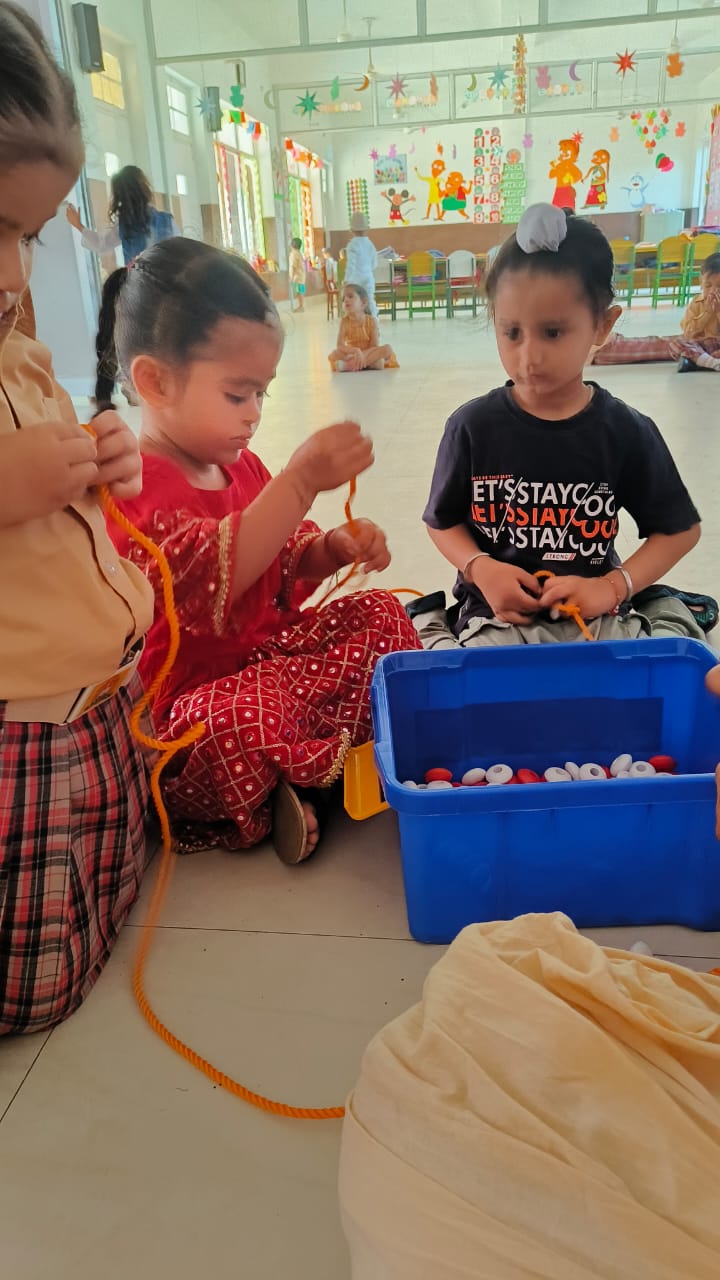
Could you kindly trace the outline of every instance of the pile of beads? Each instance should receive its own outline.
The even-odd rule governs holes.
[[[581,765],[571,761],[565,762],[564,766],[549,766],[542,775],[529,768],[519,768],[515,773],[511,766],[503,763],[496,763],[487,768],[475,767],[465,772],[460,780],[456,780],[450,770],[439,767],[428,770],[422,783],[407,779],[402,785],[411,789],[450,789],[518,784],[621,780],[671,776],[677,769],[676,761],[668,755],[660,754],[654,755],[647,760],[634,760],[629,753],[623,753],[615,758],[609,766],[588,762]]]

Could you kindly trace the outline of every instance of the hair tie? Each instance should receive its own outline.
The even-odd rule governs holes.
[[[567,233],[567,221],[565,213],[562,209],[547,203],[539,203],[529,207],[522,216],[516,230],[516,242],[525,253],[530,254],[541,251],[557,252]]]

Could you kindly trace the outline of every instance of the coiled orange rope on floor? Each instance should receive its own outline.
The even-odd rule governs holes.
[[[140,745],[159,753],[150,776],[151,791],[159,817],[162,835],[161,862],[133,967],[132,988],[139,1008],[151,1028],[169,1047],[212,1081],[236,1097],[262,1110],[285,1117],[314,1120],[340,1119],[344,1114],[344,1107],[311,1108],[292,1106],[266,1097],[253,1091],[215,1067],[173,1033],[152,1009],[145,990],[145,967],[153,936],[169,886],[175,859],[168,816],[160,788],[160,777],[165,767],[175,754],[201,737],[205,730],[204,724],[197,724],[172,743],[155,739],[142,729],[141,720],[173,666],[179,646],[179,624],[175,606],[172,573],[164,552],[120,511],[106,487],[102,487],[98,493],[106,514],[152,557],[158,567],[162,584],[164,609],[170,636],[166,657],[152,682],[132,711],[130,718],[131,731]]]

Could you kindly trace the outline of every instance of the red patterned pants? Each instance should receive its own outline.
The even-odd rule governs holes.
[[[262,840],[270,830],[270,796],[280,775],[297,786],[328,787],[340,776],[348,749],[371,738],[369,689],[375,663],[384,653],[421,648],[416,632],[396,597],[384,591],[367,591],[335,599],[318,612],[309,611],[299,623],[282,630],[257,649],[240,672],[201,686],[179,697],[173,706],[165,737],[175,738],[200,720],[206,725],[206,733],[181,759],[180,771],[165,781],[165,798],[172,818],[184,820],[179,833],[188,835],[188,821],[197,837],[202,823],[205,841],[232,849],[248,848]]]

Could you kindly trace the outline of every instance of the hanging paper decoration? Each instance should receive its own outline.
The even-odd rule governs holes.
[[[532,132],[526,132],[522,138],[522,145],[524,149],[528,150],[532,148],[534,144],[534,138]]]
[[[230,101],[233,107],[240,108],[244,105],[244,96],[241,85],[236,84],[231,86],[230,93]]]
[[[513,47],[513,98],[515,114],[526,114],[527,80],[526,57],[527,47],[523,34],[519,33],[515,40]]]
[[[397,75],[392,79],[388,88],[391,95],[396,103],[407,95],[407,81],[404,77]]]
[[[501,211],[502,199],[501,183],[503,162],[503,148],[500,128],[495,127],[476,130],[474,136],[474,186],[473,191],[474,223],[499,223],[502,219]]]
[[[397,149],[396,144],[391,144],[388,149],[388,158],[392,160],[396,159],[397,153]]]
[[[674,168],[674,162],[665,154],[661,153],[656,157],[655,166],[662,172],[668,172]]]
[[[364,74],[363,81],[360,85],[356,87],[356,92],[363,92],[367,90],[370,84],[370,78]]]
[[[572,136],[572,141],[577,144],[578,148],[581,145],[584,139],[584,135],[580,131],[576,131]]]
[[[455,144],[453,144],[452,151],[452,157],[454,161],[457,157],[457,148]]]
[[[437,79],[434,73],[430,75],[429,88],[429,95],[433,105],[437,104],[439,93],[439,89]]]
[[[372,148],[369,154],[374,163],[378,160],[379,153],[377,148]]]
[[[677,138],[681,138],[685,136],[686,132],[686,124],[681,121],[677,123],[674,131]]]
[[[292,152],[294,148],[294,144],[292,139],[286,137],[285,142],[285,151]]]
[[[367,182],[363,177],[358,179],[349,179],[346,183],[346,193],[348,214],[349,220],[355,212],[360,212],[369,215],[369,204]]]
[[[627,47],[624,54],[617,53],[615,61],[616,69],[616,74],[622,74],[623,79],[628,71],[636,71],[635,52],[629,53]]]
[[[305,94],[297,100],[294,111],[298,114],[312,118],[313,113],[317,113],[319,109],[317,101],[317,93],[311,93],[307,89]]]
[[[333,102],[338,100],[340,92],[340,85],[339,76],[336,76],[332,82],[330,90],[330,97]]]
[[[638,110],[632,111],[630,117],[637,135],[643,142],[647,151],[654,151],[658,143],[668,132],[668,125],[671,113],[669,109],[662,108],[649,110],[644,113]]]
[[[468,104],[477,101],[479,97],[479,91],[476,73],[472,73],[469,81],[464,93],[464,100],[461,104],[461,109],[467,109]]]
[[[222,110],[220,106],[220,92],[218,87],[209,86],[203,90],[203,95],[197,102],[197,107],[210,132],[219,132],[222,127]]]
[[[710,142],[705,191],[705,208],[703,219],[705,225],[713,226],[720,225],[720,104],[714,104],[711,109]]]
[[[508,97],[507,89],[505,90],[505,84],[508,74],[506,70],[499,65],[497,65],[489,80],[490,90],[497,91],[500,97],[500,91],[505,91],[502,96]]]
[[[667,57],[666,66],[666,72],[669,78],[675,78],[682,75],[685,63],[681,60],[679,52],[673,52]]]
[[[547,91],[551,86],[551,76],[548,66],[541,66],[536,69],[535,82],[539,91]]]
[[[501,177],[502,223],[518,223],[523,211],[526,191],[526,175],[521,153],[518,149],[512,148],[507,151]]]
[[[611,142],[615,142],[619,141],[620,136],[620,132],[618,126],[611,126],[609,137]]]

